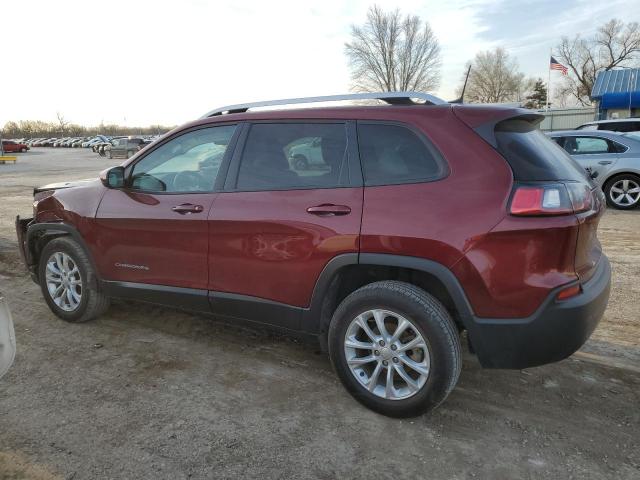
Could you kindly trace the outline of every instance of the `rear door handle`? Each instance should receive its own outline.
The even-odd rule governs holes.
[[[195,205],[188,203],[184,203],[186,204],[182,204],[172,207],[172,211],[182,214],[199,213],[203,211],[203,206],[201,205]]]
[[[347,206],[343,205],[326,204],[322,204],[316,206],[308,207],[306,212],[319,216],[333,216],[346,215],[351,212],[351,208]]]
[[[612,161],[608,160],[602,160],[598,162],[601,165],[608,165],[612,163]]]

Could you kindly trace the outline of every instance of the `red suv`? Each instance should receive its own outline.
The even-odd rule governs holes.
[[[9,140],[2,140],[2,150],[6,153],[28,152],[29,147],[25,144]]]
[[[232,322],[254,321],[320,340],[347,390],[364,405],[389,416],[413,416],[439,405],[454,388],[461,369],[461,333],[466,330],[470,348],[484,367],[521,369],[567,358],[586,341],[604,312],[609,297],[610,267],[595,234],[604,208],[603,194],[562,149],[536,128],[543,116],[517,108],[448,104],[433,96],[416,93],[383,93],[282,101],[224,107],[173,131],[96,180],[46,186],[35,190],[34,219],[17,219],[17,234],[25,261],[51,310],[64,321],[85,322],[106,311],[111,297],[124,297],[211,312]],[[248,111],[255,106],[346,99],[379,98],[391,105]],[[302,166],[291,152],[308,152],[315,160]]]

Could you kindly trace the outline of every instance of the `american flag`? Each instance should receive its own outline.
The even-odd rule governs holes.
[[[552,56],[551,55],[550,62],[550,69],[553,70],[558,70],[562,72],[562,75],[567,75],[568,73],[568,68],[565,66],[561,64]]]

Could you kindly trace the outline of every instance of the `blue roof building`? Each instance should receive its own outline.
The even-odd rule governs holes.
[[[634,117],[640,115],[640,69],[629,69],[625,68],[598,72],[591,94],[591,99],[598,103],[598,119],[621,118]]]

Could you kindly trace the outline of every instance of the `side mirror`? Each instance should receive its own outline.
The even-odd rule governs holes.
[[[101,172],[100,177],[101,180],[104,185],[109,188],[124,188],[124,167],[120,166],[117,166],[110,169]]]
[[[4,298],[0,297],[0,378],[4,375],[12,364],[15,356],[16,348],[13,324],[10,311]]]

